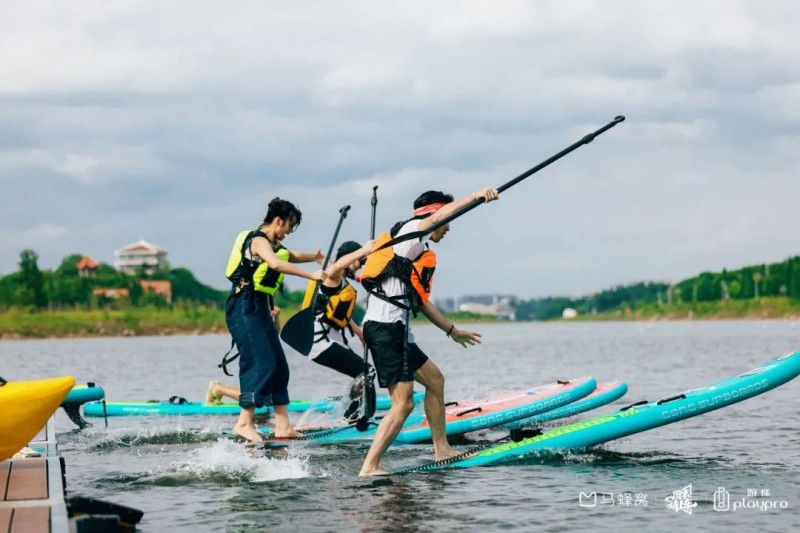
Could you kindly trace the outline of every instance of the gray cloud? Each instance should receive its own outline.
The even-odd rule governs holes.
[[[522,296],[581,293],[640,279],[679,279],[699,271],[781,259],[800,251],[800,238],[794,230],[800,126],[800,61],[793,24],[800,12],[796,2],[774,2],[768,11],[755,2],[502,2],[460,2],[456,4],[347,2],[239,3],[183,2],[109,5],[99,1],[70,6],[54,1],[12,7],[0,26],[0,121],[0,273],[14,271],[21,248],[36,248],[44,267],[54,267],[64,255],[78,250],[110,263],[114,249],[143,237],[170,250],[171,263],[190,267],[206,282],[223,287],[222,269],[236,231],[259,223],[269,199],[276,195],[296,201],[304,211],[304,223],[287,244],[309,250],[327,246],[340,205],[354,205],[342,237],[367,238],[371,185],[380,184],[379,227],[407,217],[413,197],[429,187],[464,195],[486,185],[499,185],[623,112],[628,121],[458,222],[441,246],[436,293],[442,296],[478,292],[514,292]]]

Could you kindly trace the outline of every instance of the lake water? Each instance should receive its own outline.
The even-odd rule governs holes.
[[[758,397],[715,412],[603,445],[589,452],[532,457],[509,465],[368,479],[356,477],[366,451],[366,444],[320,447],[304,445],[248,456],[242,444],[219,437],[219,429],[232,426],[231,417],[111,418],[107,430],[94,418],[95,427],[78,433],[62,413],[59,417],[61,451],[66,460],[68,491],[131,505],[145,511],[142,531],[259,531],[295,529],[299,531],[393,531],[594,530],[610,528],[633,531],[691,529],[781,531],[800,531],[800,379]],[[417,340],[447,376],[446,396],[448,400],[476,398],[511,388],[592,374],[600,381],[624,380],[630,392],[618,402],[579,417],[586,418],[644,399],[657,399],[741,373],[787,352],[800,350],[800,321],[731,322],[522,324],[473,326],[485,336],[483,345],[465,350],[429,326],[415,329]],[[0,374],[7,379],[30,379],[70,373],[81,382],[94,381],[104,387],[110,400],[144,401],[177,395],[200,401],[210,380],[225,378],[215,366],[230,343],[226,336],[198,336],[15,341],[0,341]],[[290,393],[295,400],[343,394],[347,379],[289,352],[291,371]],[[425,462],[433,456],[430,444],[390,448],[383,467],[393,468]],[[690,485],[696,507],[689,513],[667,509],[665,498]],[[734,502],[745,501],[745,508],[717,513],[712,506],[713,494],[722,486]],[[579,493],[596,493],[598,505],[581,507]],[[502,437],[498,431],[469,436],[475,441]],[[758,510],[753,505],[775,505],[773,510]]]

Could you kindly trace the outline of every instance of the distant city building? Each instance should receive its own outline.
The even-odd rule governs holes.
[[[468,295],[459,299],[457,310],[462,311],[485,315],[491,315],[497,317],[507,318],[511,320],[515,320],[515,308],[517,301],[516,296],[510,295]]]
[[[151,274],[155,272],[166,265],[166,258],[168,250],[150,243],[144,240],[139,241],[126,246],[115,251],[116,260],[114,264],[117,269],[122,272],[133,275],[137,275],[141,273],[147,274]]]
[[[84,277],[90,277],[95,275],[98,268],[98,264],[89,256],[83,256],[75,265],[78,271],[79,276]]]
[[[172,301],[171,282],[168,280],[140,280],[139,283],[144,293],[145,292],[151,292],[163,296],[166,301],[169,305]]]
[[[453,298],[432,298],[433,302],[438,309],[443,312],[454,312],[456,309],[456,300]]]

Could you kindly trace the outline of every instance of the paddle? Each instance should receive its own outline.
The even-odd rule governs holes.
[[[501,193],[554,162],[575,150],[581,146],[590,143],[598,136],[626,119],[623,115],[619,115],[610,122],[592,133],[588,134],[578,141],[544,161],[497,188],[498,192]],[[385,248],[410,240],[420,238],[436,230],[475,208],[485,202],[485,198],[481,197],[474,200],[463,208],[428,228],[423,230],[407,233],[390,240],[370,253],[373,253]]]
[[[301,354],[307,356],[311,350],[313,344],[314,330],[314,309],[319,287],[319,281],[317,281],[310,305],[306,308],[301,310],[289,319],[284,325],[280,335],[282,340]],[[326,269],[333,251],[341,226],[350,208],[350,205],[346,205],[339,210],[340,216],[332,239],[322,266],[323,271]]]
[[[367,431],[369,424],[369,420],[375,412],[375,391],[373,382],[368,382],[368,372],[369,368],[368,361],[369,349],[365,344],[364,349],[364,361],[362,401],[362,415],[356,422],[356,427],[359,432]],[[371,201],[371,216],[370,239],[374,239],[375,235],[377,198],[377,193],[378,185],[373,186],[373,193]]]

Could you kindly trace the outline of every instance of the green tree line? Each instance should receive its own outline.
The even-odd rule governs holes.
[[[757,299],[764,297],[786,297],[800,301],[800,255],[778,263],[749,266],[731,271],[724,269],[720,272],[705,272],[674,284],[659,282],[641,282],[624,286],[618,286],[590,295],[578,297],[551,297],[522,301],[517,304],[516,314],[517,320],[548,320],[561,317],[564,308],[574,308],[581,314],[604,313],[619,310],[638,310],[646,305],[657,304],[667,306],[675,304]]]
[[[151,275],[132,276],[118,271],[109,265],[101,263],[91,275],[81,276],[76,266],[83,255],[75,254],[66,256],[55,270],[41,270],[38,265],[38,256],[34,250],[24,250],[20,253],[19,270],[0,278],[0,308],[25,307],[33,309],[95,308],[99,307],[138,306],[154,305],[160,308],[167,305],[164,297],[153,292],[143,291],[139,283],[140,279],[170,280],[172,288],[172,303],[190,302],[221,307],[228,293],[203,284],[196,279],[191,271],[185,268],[165,268]],[[112,289],[127,289],[130,297],[124,301],[92,295],[95,288]]]

